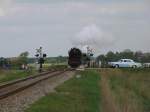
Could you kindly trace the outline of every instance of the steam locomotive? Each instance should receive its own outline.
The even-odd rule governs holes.
[[[80,49],[76,48],[71,48],[71,49],[68,53],[69,57],[68,60],[68,65],[72,68],[78,68],[82,63],[84,65],[89,63],[90,59],[90,56],[86,55],[88,54],[82,53],[82,51]]]

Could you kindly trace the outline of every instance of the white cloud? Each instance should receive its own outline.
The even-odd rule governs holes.
[[[13,1],[14,0],[0,0],[0,16],[4,16],[8,13],[9,9],[10,8]]]
[[[62,53],[68,53],[64,51],[69,49],[72,45],[69,39],[75,36],[78,31],[79,37],[87,37],[87,34],[93,38],[88,38],[91,42],[83,41],[89,44],[94,44],[93,37],[98,45],[99,43],[99,46],[96,45],[97,48],[101,48],[100,50],[107,52],[106,50],[110,50],[115,49],[119,50],[128,48],[148,51],[149,50],[147,46],[149,45],[147,39],[150,34],[148,30],[150,25],[149,18],[146,16],[149,14],[149,10],[147,8],[148,4],[144,1],[138,2],[133,2],[128,1],[120,2],[109,2],[101,3],[92,1],[88,2],[84,2],[83,0],[72,0],[72,2],[69,0],[62,2],[55,1],[47,3],[39,3],[33,2],[29,4],[30,0],[23,2],[18,2],[11,6],[12,0],[2,0],[0,7],[0,15],[6,15],[6,16],[0,18],[0,28],[1,40],[6,40],[1,42],[0,47],[0,51],[7,52],[13,54],[17,48],[19,49],[22,44],[25,43],[27,44],[30,43],[27,47],[31,49],[35,46],[39,45],[42,43],[43,47],[46,46],[49,50],[51,47],[50,53],[55,51],[54,55],[59,53],[58,48],[62,48]],[[18,43],[11,52],[8,48],[8,50],[2,50],[2,45],[7,42],[10,44],[12,43],[12,38],[17,38],[17,40],[14,40],[13,43]],[[116,45],[108,44],[112,42],[110,38],[115,37],[117,40]],[[137,44],[132,44],[135,39]],[[106,47],[102,47],[104,42]],[[44,39],[43,43],[40,41]],[[96,25],[90,25],[94,23]],[[57,43],[59,39],[60,43]],[[109,47],[106,45],[112,45]],[[9,13],[7,16],[7,11]],[[4,3],[5,1],[9,2]],[[100,37],[99,39],[96,37]],[[5,4],[7,5],[1,5]],[[33,41],[36,40],[36,42]]]
[[[14,7],[12,12],[13,12],[16,14],[26,14],[42,12],[48,12],[48,13],[53,15],[60,14],[81,14],[81,13],[85,15],[90,14],[94,15],[95,14],[112,15],[116,14],[129,13],[138,13],[142,12],[147,11],[147,6],[146,2],[130,2],[108,3],[89,2],[78,1],[68,2],[69,1],[65,2],[54,2],[50,4],[51,3],[43,4],[25,3],[21,4],[21,2],[19,3]],[[1,6],[0,4],[1,14],[3,10],[3,14],[4,12],[4,7],[10,7],[10,5],[12,2],[12,0],[0,0],[3,1]],[[3,8],[2,6],[3,4]]]
[[[93,14],[97,13],[98,14],[111,14],[126,13],[133,13],[142,12],[147,10],[145,6],[146,6],[145,2],[122,2],[114,3],[116,2],[112,3],[103,3],[91,2],[93,3],[89,2],[85,3],[86,2],[66,2],[68,3],[64,3],[65,7],[66,10],[71,13],[75,12],[79,13],[84,12],[85,14],[90,13],[92,12]]]

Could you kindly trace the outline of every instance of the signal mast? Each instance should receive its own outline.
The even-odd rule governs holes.
[[[94,54],[93,53],[93,49],[88,46],[87,47],[87,56],[88,54],[91,58]]]
[[[42,72],[43,65],[45,61],[45,59],[47,55],[48,54],[43,53],[42,48],[41,46],[39,49],[36,49],[36,55],[35,55],[37,59],[39,66],[40,64],[39,68],[39,72]]]

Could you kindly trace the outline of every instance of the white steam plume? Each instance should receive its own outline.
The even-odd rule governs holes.
[[[115,39],[113,37],[110,33],[105,32],[100,29],[97,25],[93,24],[94,25],[90,25],[85,27],[77,34],[75,38],[72,39],[72,44],[75,46],[84,47],[82,46],[87,46],[87,45],[94,49],[94,51],[98,51],[102,48],[107,47],[113,44]]]
[[[10,7],[13,1],[14,0],[0,0],[0,16],[5,16],[9,10]]]

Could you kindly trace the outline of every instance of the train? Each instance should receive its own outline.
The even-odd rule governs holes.
[[[68,65],[72,68],[77,68],[81,66],[82,65],[88,65],[88,64],[90,61],[90,55],[89,57],[86,53],[82,53],[82,51],[80,49],[76,48],[71,48],[68,53],[69,57],[68,58]]]
[[[68,65],[72,68],[76,68],[80,66],[82,62],[81,60],[82,58],[82,53],[80,49],[76,48],[71,48],[69,52],[68,53],[69,57],[68,58]]]

